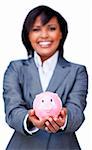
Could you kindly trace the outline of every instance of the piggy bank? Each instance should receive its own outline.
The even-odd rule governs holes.
[[[46,91],[48,92],[44,92],[37,95],[36,96],[33,102],[33,108],[35,111],[36,116],[40,119],[42,118],[46,118],[50,116],[53,117],[58,117],[58,116],[60,113],[62,107],[62,103],[60,98],[59,98],[58,94],[52,92]]]

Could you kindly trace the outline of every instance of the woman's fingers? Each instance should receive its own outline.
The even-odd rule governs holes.
[[[60,114],[62,118],[66,117],[67,113],[67,108],[63,107],[61,110]]]
[[[65,121],[65,119],[62,119],[59,115],[59,118],[54,118],[54,120],[58,125],[60,128],[64,125]]]
[[[56,133],[59,129],[60,128],[58,124],[51,118],[51,117],[47,119],[49,120],[45,122],[46,126],[50,132]]]

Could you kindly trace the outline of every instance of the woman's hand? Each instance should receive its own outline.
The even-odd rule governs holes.
[[[30,109],[28,113],[29,113],[28,119],[29,121],[30,122],[36,127],[40,129],[44,129],[45,127],[45,121],[48,119],[40,119],[35,115],[35,111],[32,109]]]
[[[45,126],[45,130],[49,132],[56,133],[59,129],[63,127],[65,123],[67,114],[67,108],[62,108],[59,116],[57,117],[59,118],[54,118],[50,117],[49,116],[48,121],[45,122],[46,128]]]

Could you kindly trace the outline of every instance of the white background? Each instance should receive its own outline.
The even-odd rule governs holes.
[[[4,105],[2,95],[3,74],[7,66],[11,60],[19,59],[24,58],[22,59],[27,58],[26,50],[22,44],[21,39],[21,34],[22,26],[24,19],[29,11],[30,10],[34,7],[43,4],[45,4],[60,12],[66,19],[68,23],[69,32],[64,48],[65,54],[64,54],[66,59],[73,62],[82,64],[86,66],[88,71],[89,79],[89,93],[87,99],[87,106],[85,110],[85,113],[86,119],[80,129],[76,132],[79,142],[81,146],[82,150],[92,150],[92,93],[91,95],[92,89],[92,83],[91,85],[92,79],[92,53],[91,49],[92,47],[91,42],[92,36],[91,38],[92,30],[92,19],[91,21],[92,16],[91,5],[92,5],[91,0],[7,0],[0,0],[0,150],[5,150],[5,148],[12,135],[13,131],[5,122]]]

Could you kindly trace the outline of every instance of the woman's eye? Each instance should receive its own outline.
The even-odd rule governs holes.
[[[51,31],[55,31],[56,29],[56,27],[50,27],[49,31],[50,30]]]
[[[33,32],[37,32],[41,30],[38,28],[33,28],[32,30]]]

